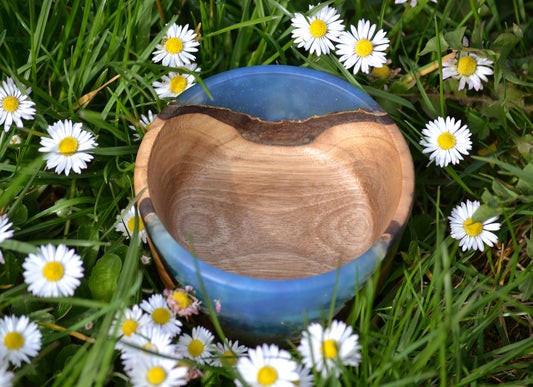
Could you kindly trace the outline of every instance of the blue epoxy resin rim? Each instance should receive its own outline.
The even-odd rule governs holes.
[[[297,338],[307,322],[327,319],[331,304],[335,304],[333,309],[336,314],[350,301],[382,262],[392,254],[402,233],[410,211],[414,187],[414,171],[408,147],[399,130],[394,135],[399,153],[405,153],[405,193],[401,199],[404,210],[396,215],[380,238],[365,252],[358,257],[334,270],[310,277],[285,280],[278,280],[251,278],[221,270],[196,258],[177,242],[165,228],[155,211],[148,193],[146,179],[148,162],[140,152],[150,154],[153,143],[165,121],[157,119],[143,139],[135,167],[135,191],[140,197],[138,207],[155,253],[161,258],[168,274],[182,285],[190,285],[197,290],[197,296],[205,303],[220,300],[222,307],[217,317],[228,336],[238,338],[245,342],[284,342],[288,339]],[[356,111],[360,109],[380,115],[387,115],[376,102],[361,90],[340,78],[311,69],[282,65],[267,65],[235,69],[204,79],[205,85],[214,98],[209,98],[202,85],[197,84],[182,93],[172,105],[203,105],[226,108],[268,121],[291,120],[304,120],[310,117],[346,111]],[[292,109],[279,109],[288,105]],[[207,294],[201,294],[202,287]]]
[[[180,105],[203,105],[227,108],[233,111],[247,114],[265,121],[273,121],[290,120],[301,121],[313,116],[318,116],[339,112],[356,110],[360,108],[366,111],[374,113],[383,113],[383,109],[363,91],[349,83],[333,75],[306,68],[283,65],[264,65],[247,67],[230,70],[213,76],[204,80],[205,86],[213,98],[211,99],[201,84],[196,84],[179,95],[173,104]]]

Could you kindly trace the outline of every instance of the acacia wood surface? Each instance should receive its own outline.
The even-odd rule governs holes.
[[[149,196],[160,219],[170,233],[182,246],[191,249],[191,240],[198,258],[223,270],[251,277],[274,279],[302,278],[326,272],[356,258],[374,244],[397,214],[398,207],[409,207],[411,201],[402,196],[407,185],[412,185],[413,175],[409,176],[410,154],[398,129],[387,116],[377,116],[363,112],[339,113],[298,122],[269,123],[223,109],[203,107],[199,109],[179,112],[173,107],[165,110],[153,125],[158,132],[146,140],[151,142],[148,153],[138,156],[139,161],[149,159],[144,171],[136,171],[136,176],[146,178]],[[276,133],[282,125],[288,139],[276,142]],[[291,124],[304,135],[291,136]]]

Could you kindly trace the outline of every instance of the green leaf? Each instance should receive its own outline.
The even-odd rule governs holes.
[[[530,162],[524,169],[522,174],[520,176],[517,184],[517,188],[521,190],[523,192],[527,194],[533,194],[533,162]]]
[[[105,301],[110,301],[117,287],[117,283],[122,265],[121,259],[116,254],[106,254],[97,261],[92,271],[89,281],[89,288],[94,299]]]
[[[500,52],[500,59],[503,60],[507,58],[510,52],[514,47],[517,44],[522,40],[521,38],[512,33],[505,32],[499,35],[494,41],[491,48],[492,49]]]
[[[497,180],[493,180],[492,187],[493,192],[500,197],[503,201],[507,201],[516,199],[519,195],[518,193]]]
[[[437,52],[438,48],[437,41],[437,37],[431,37],[433,38],[429,39],[424,48],[420,53],[419,55],[421,56],[429,53],[436,52]],[[439,35],[440,44],[440,48],[441,52],[442,52],[446,51],[449,47],[449,45],[441,32]]]
[[[457,49],[461,49],[463,46],[463,39],[466,28],[466,26],[464,26],[454,31],[448,32],[444,34],[444,38],[448,44],[450,48]],[[441,48],[443,47],[441,43]]]

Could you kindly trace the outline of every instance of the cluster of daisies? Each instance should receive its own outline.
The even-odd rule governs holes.
[[[199,302],[194,296],[193,290],[185,288],[172,291],[166,291],[164,296],[156,294],[136,305],[117,314],[110,331],[110,335],[117,338],[116,349],[120,351],[124,369],[134,386],[178,386],[203,375],[202,368],[206,366],[230,368],[234,370],[235,384],[253,386],[286,385],[313,386],[316,373],[325,378],[332,376],[338,377],[343,367],[358,366],[361,360],[358,335],[354,334],[351,327],[340,321],[333,321],[330,326],[325,328],[320,323],[312,323],[302,333],[297,357],[274,344],[264,344],[251,349],[236,341],[226,340],[217,343],[213,334],[207,329],[201,326],[193,327],[191,333],[181,333],[182,322],[176,316],[189,316],[198,312]]]
[[[340,61],[347,70],[353,68],[353,73],[370,73],[370,69],[378,70],[377,74],[387,74],[389,71],[385,54],[389,44],[386,33],[375,25],[364,19],[359,20],[356,26],[350,26],[350,31],[344,31],[343,22],[334,8],[325,6],[314,12],[314,6],[309,6],[309,15],[297,13],[292,20],[294,43],[317,56],[328,54],[335,49]],[[458,164],[472,150],[471,133],[466,125],[461,125],[461,121],[451,117],[439,117],[435,120],[428,122],[422,132],[421,144],[423,153],[430,153],[429,159],[440,167]],[[485,250],[484,243],[491,247],[499,240],[492,231],[500,230],[500,224],[496,222],[497,217],[493,217],[482,222],[472,220],[475,212],[481,205],[478,201],[467,201],[457,206],[452,212],[450,218],[451,236],[459,241],[459,246],[465,251],[469,249]],[[488,81],[487,76],[493,74],[492,66],[493,62],[480,54],[464,51],[459,53],[455,52],[442,65],[442,73],[443,79],[451,78],[459,81],[458,89],[462,90],[466,86],[477,91],[483,88],[482,81]],[[405,3],[407,0],[398,0],[394,3]],[[411,1],[410,6],[416,6],[417,1]]]

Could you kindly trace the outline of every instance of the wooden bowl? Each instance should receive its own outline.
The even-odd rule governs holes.
[[[218,317],[227,334],[243,341],[279,341],[297,336],[306,322],[326,317],[331,304],[337,312],[350,300],[384,259],[391,256],[410,212],[414,183],[413,165],[407,144],[394,122],[371,98],[354,86],[333,76],[313,70],[289,66],[257,66],[233,70],[205,79],[205,85],[212,98],[201,85],[193,86],[159,114],[142,141],[135,164],[135,192],[140,195],[138,205],[165,286],[191,285],[199,291],[203,286],[207,294],[199,294],[203,301],[221,300],[222,307]]]

